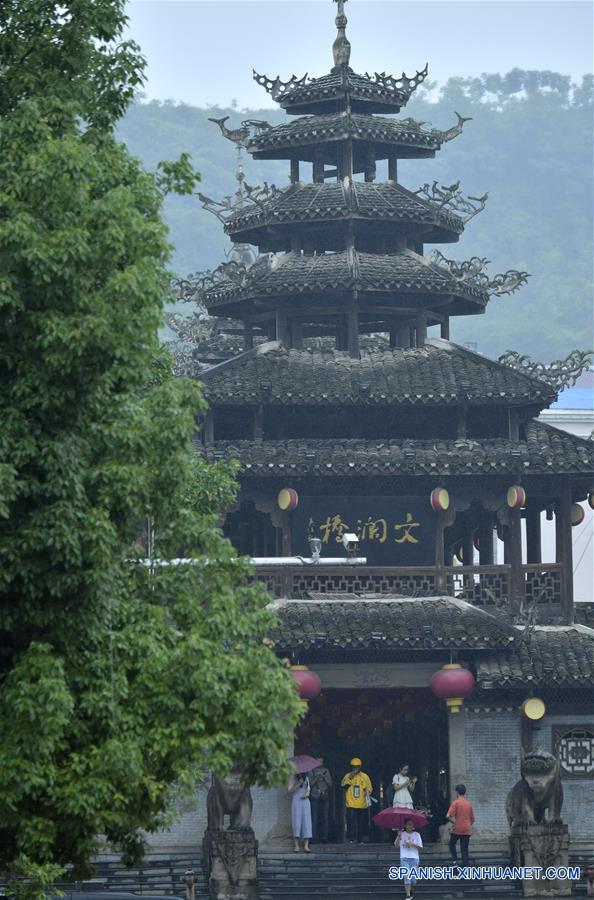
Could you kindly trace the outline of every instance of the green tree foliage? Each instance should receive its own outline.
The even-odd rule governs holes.
[[[162,189],[191,190],[196,180],[186,156],[150,175],[110,133],[143,71],[137,47],[117,43],[124,21],[121,0],[24,0],[6,0],[0,10],[0,563],[0,872],[30,877],[30,893],[38,894],[60,865],[73,864],[77,873],[86,872],[100,833],[133,861],[143,850],[142,833],[167,824],[172,785],[190,784],[209,767],[222,772],[239,762],[250,781],[267,785],[285,773],[287,733],[299,714],[291,679],[266,644],[272,619],[262,590],[245,585],[249,571],[216,527],[221,509],[234,495],[234,470],[197,460],[190,441],[203,402],[197,386],[169,375],[170,362],[159,347],[158,335],[169,278],[165,268],[170,250],[161,216]],[[154,558],[194,557],[196,565],[143,566],[143,523],[153,522]]]
[[[485,316],[452,321],[452,338],[458,341],[476,341],[481,351],[494,357],[511,347],[543,360],[564,356],[575,347],[592,345],[592,77],[585,77],[581,85],[571,85],[567,77],[551,72],[514,70],[504,75],[494,74],[475,79],[452,78],[442,89],[418,90],[402,114],[445,128],[454,123],[453,110],[474,118],[455,141],[446,144],[433,160],[403,160],[399,166],[399,178],[414,190],[425,182],[449,184],[461,179],[464,192],[476,196],[490,192],[487,208],[467,226],[459,244],[441,248],[447,256],[462,260],[474,255],[491,259],[491,273],[518,267],[533,274],[528,285],[516,294],[492,299]],[[234,192],[235,153],[233,147],[207,118],[229,114],[231,127],[244,118],[264,118],[274,124],[287,120],[283,111],[266,109],[241,112],[153,102],[133,104],[120,124],[120,134],[134,153],[152,166],[163,146],[170,155],[187,146],[197,160],[203,177],[201,191],[216,199]],[[216,267],[229,246],[216,219],[186,198],[170,198],[165,210],[175,248],[174,267],[181,274]],[[246,179],[251,185],[266,180],[282,187],[288,180],[288,164],[275,162],[255,162],[246,160]],[[378,166],[378,179],[388,175]]]

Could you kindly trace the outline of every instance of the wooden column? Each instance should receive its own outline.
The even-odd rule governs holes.
[[[462,563],[464,567],[473,565],[474,557],[473,528],[471,524],[469,523],[465,530],[462,541]]]
[[[210,445],[214,443],[214,419],[212,411],[207,411],[204,421],[204,441],[206,445]]]
[[[313,170],[313,183],[324,183],[324,163],[323,148],[317,146],[314,151]]]
[[[493,546],[493,524],[490,510],[483,510],[479,526],[479,555],[480,565],[492,565],[494,561]]]
[[[263,439],[263,418],[264,414],[262,405],[259,405],[255,411],[254,416],[254,441],[261,443]]]
[[[541,511],[536,507],[528,506],[526,513],[526,532],[527,554],[527,563],[542,563],[541,544]]]
[[[519,414],[517,409],[513,407],[509,409],[509,434],[510,440],[515,442],[519,441]]]
[[[457,425],[456,432],[458,438],[466,438],[467,433],[466,412],[467,414],[466,406],[461,405],[457,407]]]
[[[410,348],[411,344],[410,339],[410,329],[408,325],[399,325],[395,330],[395,346],[403,348]]]
[[[290,345],[290,334],[287,317],[285,313],[277,311],[276,316],[276,339],[282,343],[287,349]]]
[[[298,349],[302,349],[303,343],[303,325],[301,321],[296,319],[293,319],[290,326],[291,330],[291,343],[293,348]]]
[[[290,162],[290,180],[293,184],[298,182],[300,173],[299,169],[300,165],[298,158],[292,158]]]
[[[510,509],[509,514],[508,540],[509,548],[509,563],[511,568],[510,583],[510,609],[513,614],[518,612],[520,604],[525,595],[525,584],[522,566],[521,514],[521,509]]]
[[[397,157],[393,154],[388,157],[388,178],[390,181],[397,182]]]
[[[420,310],[417,314],[416,329],[416,347],[422,347],[426,343],[427,335],[427,318],[424,310]]]
[[[441,338],[449,340],[450,336],[450,323],[449,316],[446,316],[444,320],[440,326],[440,334]]]
[[[562,565],[561,578],[561,592],[562,614],[566,624],[573,624],[574,616],[573,589],[573,558],[571,512],[571,495],[569,485],[565,485],[556,505],[556,516],[555,520],[556,526],[557,562]]]
[[[291,521],[291,517],[289,513],[284,513],[282,517],[282,522],[281,531],[282,535],[281,539],[282,545],[282,555],[286,557],[292,555],[292,542]]]
[[[253,349],[253,330],[252,325],[248,322],[244,322],[243,335],[244,350],[249,350]]]
[[[365,165],[365,182],[371,182],[375,181],[376,175],[376,170],[375,147],[372,145],[367,148],[367,151]]]
[[[347,340],[348,350],[351,357],[355,358],[359,358],[359,314],[357,298],[355,294],[350,304],[347,314]]]
[[[353,161],[352,140],[346,140],[342,147],[342,153],[341,176],[343,178],[348,177],[352,177],[353,173]]]

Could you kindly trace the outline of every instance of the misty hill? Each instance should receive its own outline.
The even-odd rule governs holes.
[[[592,268],[593,256],[592,77],[585,78],[581,86],[570,85],[568,78],[555,73],[513,71],[504,76],[486,75],[479,79],[452,78],[439,92],[433,85],[419,92],[402,113],[444,129],[454,123],[454,110],[472,118],[459,138],[444,147],[435,160],[400,161],[399,180],[413,191],[426,182],[449,184],[461,178],[463,193],[478,196],[490,191],[487,208],[470,222],[460,242],[443,248],[447,256],[462,260],[475,255],[491,259],[490,273],[516,268],[533,273],[527,286],[516,294],[492,299],[485,316],[452,321],[452,338],[458,342],[475,341],[480,351],[494,357],[510,347],[547,361],[567,354],[572,348],[592,346]],[[207,118],[229,115],[232,128],[245,118],[264,119],[274,124],[288,119],[282,111],[267,109],[239,111],[214,107],[206,109],[171,103],[139,102],[130,108],[118,132],[133,154],[152,170],[161,159],[173,159],[186,149],[202,175],[201,191],[216,200],[235,192],[236,149]],[[168,197],[166,201],[166,215],[174,247],[173,268],[180,275],[216,267],[230,246],[217,219],[202,209],[197,198]],[[244,163],[247,183],[254,185],[265,180],[280,187],[288,183],[288,164],[281,162],[255,162],[246,156]],[[388,177],[378,165],[378,178]]]

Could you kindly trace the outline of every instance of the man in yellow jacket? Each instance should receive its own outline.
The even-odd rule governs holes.
[[[372,784],[367,774],[361,771],[362,761],[356,757],[350,760],[351,769],[342,779],[341,786],[346,789],[345,796],[346,812],[347,840],[351,843],[362,842],[368,831],[368,808],[370,804],[369,798],[372,790]]]

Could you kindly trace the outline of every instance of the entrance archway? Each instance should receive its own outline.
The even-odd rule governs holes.
[[[444,822],[448,804],[448,729],[445,705],[434,697],[428,689],[415,688],[391,689],[325,689],[317,699],[310,702],[308,714],[297,729],[295,740],[295,753],[322,754],[333,778],[334,786],[332,794],[330,840],[344,842],[344,796],[340,783],[352,757],[357,756],[363,760],[363,769],[371,779],[377,804],[372,804],[371,816],[390,805],[393,799],[392,778],[402,765],[407,764],[418,779],[413,796],[415,804],[429,811],[431,818],[423,833],[426,841],[438,840],[438,826]],[[370,825],[369,842],[386,842],[392,840],[392,832]]]

